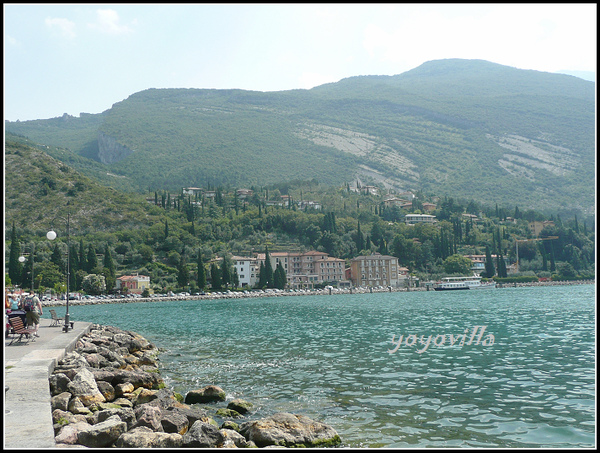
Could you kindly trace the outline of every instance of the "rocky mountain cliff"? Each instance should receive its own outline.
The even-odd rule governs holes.
[[[102,114],[5,124],[6,131],[26,136],[41,143],[67,148],[71,154],[88,159],[88,163],[75,159],[70,163],[92,175],[116,175],[106,184],[140,191],[223,184],[238,187],[297,179],[315,179],[337,185],[361,181],[380,185],[390,191],[419,190],[429,193],[532,208],[592,212],[595,204],[595,84],[572,76],[521,70],[478,60],[435,60],[398,76],[369,76],[353,77],[311,89],[264,93],[239,90],[151,89],[131,95]]]

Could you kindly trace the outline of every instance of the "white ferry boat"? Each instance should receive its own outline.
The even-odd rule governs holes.
[[[434,290],[438,291],[451,290],[459,290],[482,289],[490,289],[495,288],[496,284],[495,282],[482,282],[481,277],[474,275],[476,276],[462,277],[444,277],[441,281],[434,284]]]

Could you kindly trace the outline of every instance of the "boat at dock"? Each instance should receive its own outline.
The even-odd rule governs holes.
[[[475,276],[461,277],[446,277],[434,284],[434,290],[438,291],[455,290],[491,289],[495,288],[497,284],[493,281],[489,282],[483,282],[481,277],[474,275]]]

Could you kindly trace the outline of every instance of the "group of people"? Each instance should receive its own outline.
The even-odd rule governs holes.
[[[7,314],[13,311],[20,310],[24,310],[26,319],[27,326],[33,326],[34,330],[34,336],[39,337],[38,331],[40,323],[40,318],[43,314],[43,310],[41,301],[37,294],[33,293],[25,297],[20,297],[14,294],[6,296],[5,307]]]

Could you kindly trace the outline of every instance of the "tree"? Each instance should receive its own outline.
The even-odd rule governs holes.
[[[106,286],[105,279],[103,275],[92,274],[88,274],[83,280],[82,285],[85,292],[89,294],[96,295],[104,293],[106,290]]]
[[[21,246],[17,236],[14,221],[13,224],[11,234],[11,243],[9,259],[9,264],[8,273],[9,277],[14,285],[22,284],[22,266],[18,259],[20,255],[20,250]]]
[[[96,250],[93,244],[89,244],[88,249],[86,263],[86,267],[84,270],[89,273],[93,273],[98,265],[98,262],[96,254]]]
[[[278,263],[278,264],[274,273],[274,284],[275,288],[280,289],[284,289],[287,282],[287,279],[285,271],[281,263],[282,262]]]
[[[198,250],[198,254],[197,267],[198,267],[197,274],[197,283],[198,287],[202,290],[206,288],[206,272],[202,258],[201,252],[202,251]]]
[[[50,260],[53,263],[57,265],[61,274],[66,274],[66,269],[65,264],[62,257],[62,253],[61,251],[58,243],[56,243],[52,254]]]
[[[189,283],[189,273],[186,261],[184,252],[182,251],[179,261],[177,269],[178,273],[177,280],[178,286],[181,288],[185,288]]]
[[[222,287],[221,280],[220,271],[216,263],[212,263],[210,268],[211,280],[211,288],[214,290],[220,290]]]
[[[492,258],[489,245],[486,245],[486,251],[485,272],[485,277],[490,278],[492,278],[495,274],[495,269]]]
[[[458,254],[453,254],[444,260],[443,264],[445,272],[449,274],[466,274],[470,273],[472,263],[470,259]]]
[[[230,263],[227,257],[223,257],[223,259],[221,265],[221,279],[222,285],[224,285],[226,289],[231,282],[232,284],[232,275],[230,265]]]
[[[273,270],[269,252],[267,247],[266,249],[265,247],[265,271],[264,269],[266,284],[267,288],[274,288],[274,281]]]

